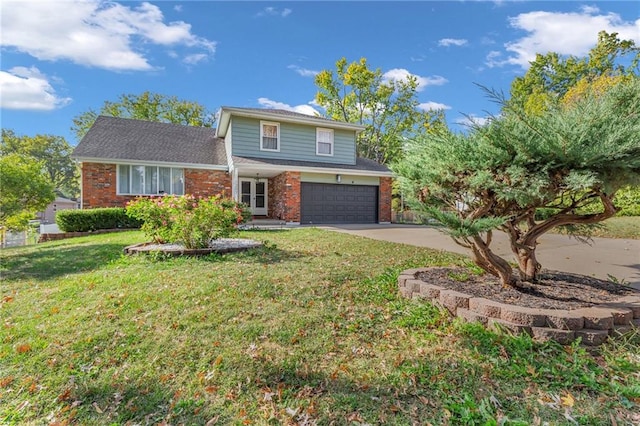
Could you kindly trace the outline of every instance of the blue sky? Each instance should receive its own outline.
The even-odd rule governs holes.
[[[122,94],[138,94],[146,90],[198,102],[214,112],[221,106],[280,108],[307,113],[321,110],[313,101],[316,91],[313,78],[318,71],[333,68],[337,59],[345,56],[350,62],[366,57],[371,68],[380,68],[387,79],[400,79],[412,74],[418,78],[421,108],[444,108],[451,127],[459,129],[466,115],[480,120],[497,109],[475,84],[507,91],[513,78],[524,73],[536,53],[556,52],[582,56],[595,44],[598,31],[618,32],[622,38],[640,41],[640,6],[635,1],[607,1],[585,2],[563,1],[529,2],[524,1],[320,2],[279,2],[154,1],[146,2],[82,0],[34,1],[1,0],[1,36],[0,95],[2,126],[22,135],[51,134],[64,136],[72,145],[78,143],[70,130],[74,116],[90,109],[98,110],[106,100],[114,101]]]

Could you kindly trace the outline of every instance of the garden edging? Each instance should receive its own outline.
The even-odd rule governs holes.
[[[401,295],[413,299],[424,299],[447,309],[451,314],[469,322],[479,322],[490,328],[504,328],[515,333],[526,333],[541,341],[554,340],[562,344],[567,344],[579,338],[586,345],[595,346],[604,343],[609,336],[621,335],[640,325],[640,294],[624,296],[614,301],[572,310],[548,309],[536,309],[498,302],[452,290],[417,279],[415,276],[431,268],[417,268],[402,271],[398,278],[398,284]]]

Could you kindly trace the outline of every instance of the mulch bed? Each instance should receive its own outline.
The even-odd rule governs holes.
[[[640,291],[624,285],[587,276],[556,271],[542,271],[538,283],[518,282],[519,288],[506,288],[501,285],[498,278],[488,274],[476,275],[463,268],[446,268],[432,268],[416,275],[416,279],[444,288],[461,292],[476,297],[480,297],[499,302],[531,308],[569,310],[593,306],[605,302],[614,301],[626,295],[638,295]]]

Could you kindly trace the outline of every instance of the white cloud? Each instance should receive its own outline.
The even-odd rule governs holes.
[[[443,85],[449,81],[441,76],[434,76],[424,77],[412,74],[406,69],[399,69],[395,68],[388,71],[383,74],[383,80],[388,81],[405,81],[411,76],[415,78],[418,84],[417,91],[422,91],[428,86],[438,86]]]
[[[71,102],[71,98],[59,97],[54,89],[47,79],[47,76],[43,74],[35,67],[28,68],[24,67],[14,67],[7,71],[0,71],[0,91],[2,95],[0,98],[0,107],[6,109],[47,111],[62,107]]]
[[[439,39],[438,45],[448,47],[453,45],[454,46],[463,46],[467,44],[469,40],[463,39],[459,39],[445,38],[440,40]]]
[[[600,14],[598,8],[585,6],[579,13],[567,13],[536,11],[521,14],[510,19],[510,25],[515,28],[526,31],[528,35],[520,39],[505,45],[506,50],[512,54],[506,62],[527,69],[530,61],[535,59],[536,53],[545,54],[549,52],[556,52],[563,55],[583,56],[596,44],[598,32],[603,30],[611,33],[616,31],[621,39],[631,39],[640,44],[640,18],[633,23],[623,21],[619,15],[614,13]]]
[[[209,57],[207,54],[201,53],[196,53],[198,54],[193,54],[185,56],[182,62],[188,65],[195,65],[205,60]]]
[[[177,12],[182,12],[183,10],[183,6],[181,5],[175,5],[173,9]]]
[[[504,65],[508,63],[508,60],[502,58],[502,53],[498,51],[490,51],[487,55],[485,59],[485,65],[490,68],[499,67]]]
[[[264,9],[256,14],[257,17],[270,16],[275,16],[286,17],[292,13],[292,10],[288,8],[285,8],[281,10],[275,7],[265,7]]]
[[[458,118],[455,121],[456,124],[462,125],[467,127],[472,126],[482,126],[486,124],[490,119],[489,117],[481,117],[471,114],[470,115]]]
[[[142,49],[136,49],[134,45],[156,45],[173,49],[182,48],[190,51],[185,55],[194,55],[193,50],[209,56],[215,54],[216,42],[194,35],[191,31],[191,25],[182,21],[164,23],[163,14],[157,6],[144,2],[137,6],[126,6],[116,2],[101,0],[73,0],[56,2],[42,1],[9,1],[3,3],[2,20],[2,47],[15,49],[28,54],[38,59],[51,61],[66,60],[82,65],[113,70],[149,70],[153,68]]]
[[[293,70],[297,73],[302,76],[309,77],[315,77],[318,73],[319,75],[319,71],[312,70],[300,67],[296,65],[290,65],[286,68]]]
[[[418,109],[420,109],[424,111],[441,110],[446,110],[451,109],[451,106],[436,102],[430,101],[425,103],[421,103],[418,105]]]
[[[292,106],[288,104],[276,101],[271,100],[267,98],[262,97],[258,99],[258,103],[263,106],[267,108],[274,109],[280,109],[299,113],[312,116],[318,116],[320,115],[318,111],[314,109],[311,105],[307,104]]]

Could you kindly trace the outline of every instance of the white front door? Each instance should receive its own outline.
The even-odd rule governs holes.
[[[265,180],[256,181],[255,179],[247,179],[239,178],[240,186],[240,201],[249,206],[253,215],[260,216],[267,216],[267,181]]]

